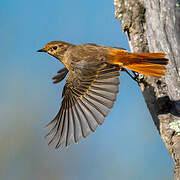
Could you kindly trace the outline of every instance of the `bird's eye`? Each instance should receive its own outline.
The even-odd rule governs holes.
[[[52,46],[53,50],[57,50],[57,46],[53,46],[53,48]]]

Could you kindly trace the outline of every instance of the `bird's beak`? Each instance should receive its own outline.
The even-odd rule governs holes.
[[[41,50],[37,50],[37,52],[46,52],[46,50],[44,49],[39,49]]]

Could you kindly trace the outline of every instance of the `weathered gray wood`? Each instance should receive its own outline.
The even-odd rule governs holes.
[[[180,137],[174,130],[170,128],[170,123],[177,120],[180,120],[180,1],[174,0],[114,0],[116,18],[121,21],[123,30],[126,34],[128,38],[131,51],[136,52],[165,52],[170,61],[167,67],[168,69],[165,77],[159,78],[144,76],[145,83],[140,83],[141,89],[149,110],[152,116],[154,122],[160,134],[162,139],[166,146],[175,163],[174,171],[176,180],[180,179]]]

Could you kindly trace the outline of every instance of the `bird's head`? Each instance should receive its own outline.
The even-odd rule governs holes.
[[[49,54],[55,57],[60,60],[63,58],[64,54],[69,47],[73,45],[72,44],[62,41],[53,41],[48,43],[43,47],[43,48],[37,51],[38,52],[44,52]]]

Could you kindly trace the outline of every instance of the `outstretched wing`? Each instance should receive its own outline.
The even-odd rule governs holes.
[[[63,68],[61,69],[56,73],[58,74],[51,79],[55,80],[52,82],[55,84],[61,82],[66,76],[68,72],[68,69],[67,68]]]
[[[50,131],[46,136],[47,138],[51,137],[49,145],[56,143],[56,148],[62,147],[63,145],[68,146],[74,142],[72,141],[78,142],[82,137],[86,138],[92,130],[93,133],[98,125],[102,125],[106,116],[108,115],[109,110],[113,107],[119,88],[119,67],[114,65],[106,64],[98,68],[93,69],[87,73],[85,70],[80,72],[79,74],[70,72],[63,90],[63,99],[60,110],[53,120],[46,127],[53,127]]]

